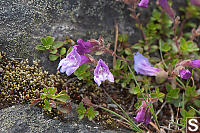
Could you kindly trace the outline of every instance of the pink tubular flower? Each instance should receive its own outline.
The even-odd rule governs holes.
[[[139,7],[147,8],[148,6],[149,0],[141,0],[138,4]]]
[[[159,3],[164,11],[166,12],[171,19],[174,19],[175,18],[175,14],[173,10],[168,3],[167,0],[159,0]]]
[[[200,0],[190,0],[191,4],[196,6],[200,6]]]
[[[144,57],[143,55],[138,52],[136,53],[138,54],[134,55],[134,70],[138,73],[136,74],[141,74],[151,76],[156,76],[160,71],[160,69],[154,67],[149,63],[148,58]]]
[[[75,47],[73,47],[72,51],[65,57],[67,58],[62,59],[59,64],[57,68],[57,71],[59,68],[61,73],[67,72],[65,73],[69,76],[70,75],[79,68],[79,66],[90,61],[89,60],[86,56],[80,56],[78,52],[77,53],[77,48]]]
[[[96,85],[100,86],[101,82],[107,80],[111,81],[109,82],[114,82],[114,78],[112,74],[109,69],[109,68],[104,62],[101,58],[98,62],[98,63],[94,71],[94,81],[98,84]]]
[[[91,50],[94,44],[93,44],[89,42],[84,42],[84,41],[80,39],[81,40],[77,40],[78,45],[73,46],[77,48],[77,52],[81,55],[83,55],[91,52]]]
[[[184,69],[184,68],[180,70],[180,77],[183,79],[187,79],[191,77],[192,75],[192,74],[188,69]]]
[[[148,107],[145,101],[142,101],[142,104],[140,108],[138,109],[136,117],[134,117],[134,120],[138,122],[144,122],[145,124],[149,124],[149,123],[151,119],[151,112]]]
[[[193,67],[200,68],[200,60],[191,60],[190,65],[189,66]]]

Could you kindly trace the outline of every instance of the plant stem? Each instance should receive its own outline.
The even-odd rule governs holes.
[[[158,122],[157,117],[153,108],[153,106],[151,100],[150,98],[150,100],[151,108],[149,105],[144,95],[141,91],[140,85],[138,83],[134,74],[129,65],[128,66],[128,67],[130,71],[131,72],[135,82],[139,89],[141,94],[142,94],[142,96],[146,104],[150,110],[152,114],[157,126],[159,129],[160,131],[160,126]]]
[[[116,54],[117,45],[118,41],[118,25],[116,21],[115,26],[115,39],[114,50],[113,54]],[[116,56],[113,56],[113,69],[116,64]]]

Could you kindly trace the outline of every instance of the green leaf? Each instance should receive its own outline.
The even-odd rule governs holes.
[[[46,37],[46,41],[48,45],[52,45],[55,39],[54,37],[48,36]]]
[[[56,38],[48,36],[45,38],[41,38],[41,41],[42,43],[45,47],[48,46],[52,45],[55,39]]]
[[[80,102],[80,103],[76,110],[78,114],[78,116],[80,120],[83,119],[86,111],[85,107],[83,106],[83,102]]]
[[[101,55],[105,52],[103,51],[98,51],[94,54],[97,55]]]
[[[67,114],[71,112],[72,111],[72,107],[71,104],[63,104],[65,105],[61,104],[59,105],[57,105],[56,108],[61,112]]]
[[[47,95],[43,93],[41,93],[40,97],[41,99],[45,99]]]
[[[52,49],[57,49],[63,46],[64,44],[65,43],[61,41],[57,41],[52,44]]]
[[[72,50],[73,47],[70,47],[67,52],[68,55]]]
[[[56,54],[58,50],[57,49],[55,49],[49,52],[52,54]]]
[[[56,100],[63,102],[65,102],[70,99],[70,96],[66,94],[61,94],[57,96],[56,95]]]
[[[129,91],[131,94],[136,94],[140,93],[140,89],[137,87],[133,87],[135,88],[130,88]]]
[[[57,89],[52,87],[53,88],[48,88],[48,93],[52,95],[56,95],[55,94],[57,91]]]
[[[167,52],[171,50],[171,45],[167,43],[164,43],[164,42],[160,40],[161,45],[161,49],[163,52]]]
[[[121,60],[117,59],[116,61],[116,65],[114,67],[115,70],[120,70],[121,62]]]
[[[49,57],[50,61],[54,61],[58,59],[59,56],[57,55],[50,54]]]
[[[45,106],[44,104],[44,109],[45,109],[51,112],[52,108],[50,105],[49,101],[45,99],[44,102]]]
[[[79,80],[88,79],[90,79],[90,72],[86,70],[90,68],[91,67],[87,64],[84,64],[80,66],[74,73],[76,75]]]
[[[38,45],[37,44],[35,48],[38,50],[46,50],[46,49],[43,45],[39,44]]]
[[[43,88],[43,91],[46,95],[48,92],[47,88]]]
[[[195,115],[195,110],[191,109],[188,111],[184,110],[186,109],[181,108],[180,112],[183,118],[190,117],[194,117]]]
[[[167,92],[166,100],[169,101],[174,99],[178,99],[179,97],[179,95],[180,89],[176,88],[177,89],[173,89],[168,83],[166,86],[167,90],[168,94]]]
[[[187,97],[192,97],[190,98],[197,96],[198,95],[196,91],[196,87],[194,86],[192,87],[187,87],[185,93],[186,98]]]
[[[194,105],[199,108],[200,108],[200,100],[196,99],[195,101],[194,99]]]
[[[48,44],[45,38],[41,38],[40,40],[44,46],[48,45]]]
[[[62,55],[66,54],[66,48],[61,48],[60,53],[60,55]]]
[[[130,55],[132,55],[133,54],[130,48],[126,48],[125,50],[125,54]]]
[[[181,38],[180,41],[180,50],[185,53],[190,52],[191,52],[199,51],[199,47],[198,49],[197,45],[195,45],[195,43],[191,41],[187,41],[183,38]]]
[[[98,111],[95,111],[92,106],[89,108],[87,108],[87,111],[86,116],[88,116],[88,119],[91,121],[95,116],[99,114]]]

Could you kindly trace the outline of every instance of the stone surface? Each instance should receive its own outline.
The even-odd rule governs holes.
[[[76,113],[71,113],[66,116],[66,120],[62,122],[58,120],[55,120],[51,119],[44,114],[40,108],[36,107],[30,108],[29,105],[16,105],[11,107],[0,110],[1,117],[0,118],[0,132],[3,133],[42,133],[40,132],[47,133],[119,133],[126,132],[125,130],[117,131],[109,130],[105,130],[99,125],[89,121],[86,119],[79,121]]]
[[[74,40],[82,38],[86,40],[92,38],[97,39],[99,35],[102,35],[107,42],[114,42],[114,24],[116,20],[119,24],[119,29],[120,33],[128,33],[130,39],[136,42],[140,36],[134,27],[134,20],[130,18],[128,8],[122,3],[118,2],[115,0],[48,0],[1,0],[0,5],[0,50],[7,51],[10,57],[17,58],[28,58],[32,63],[32,60],[40,59],[42,64],[45,68],[47,70],[51,72],[55,72],[58,62],[50,62],[48,59],[48,53],[38,51],[34,49],[37,44],[40,43],[40,38],[49,35],[54,37],[58,40],[64,40],[65,36],[69,36]]]

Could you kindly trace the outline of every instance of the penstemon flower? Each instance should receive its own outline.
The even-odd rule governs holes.
[[[173,10],[168,3],[167,0],[159,0],[159,3],[162,8],[168,15],[171,19],[174,19],[175,18],[175,14]],[[141,0],[138,4],[139,7],[147,8],[148,6],[149,0]],[[194,3],[194,5],[198,5],[200,3],[199,0],[192,0],[190,1]]]
[[[200,0],[190,0],[191,4],[196,6],[200,6]]]
[[[147,8],[148,6],[149,0],[141,0],[138,4],[139,7]]]
[[[168,3],[167,0],[159,0],[159,3],[164,11],[166,12],[171,19],[174,19],[175,18],[175,14],[173,10]]]
[[[151,76],[156,76],[160,71],[160,69],[154,67],[149,63],[148,58],[144,57],[143,55],[138,52],[136,53],[138,54],[134,55],[134,70],[138,73],[136,74],[141,74]]]
[[[107,80],[111,81],[109,82],[114,82],[114,78],[112,74],[109,69],[109,68],[104,62],[101,58],[98,62],[98,63],[94,71],[94,81],[98,84],[96,85],[100,86],[101,82]]]
[[[192,74],[188,69],[184,69],[184,68],[180,70],[180,77],[183,79],[187,79],[191,77],[192,75]]]
[[[89,42],[84,42],[84,41],[80,39],[81,40],[77,40],[77,44],[79,45],[75,45],[73,46],[77,48],[77,52],[81,55],[83,55],[91,52],[91,50],[94,44],[93,44]]]
[[[151,112],[148,107],[145,101],[142,101],[142,104],[138,110],[137,113],[136,117],[134,117],[134,120],[138,122],[144,122],[145,124],[149,124],[149,123],[151,119]]]
[[[67,72],[66,73],[68,76],[72,74],[75,70],[76,71],[77,68],[83,64],[89,62],[89,59],[85,56],[78,55],[80,54],[77,52],[77,48],[75,47],[73,47],[72,51],[65,57],[67,58],[62,59],[59,64],[57,68],[57,71],[59,68],[61,73]]]
[[[179,76],[183,79],[187,79],[191,77],[192,75],[192,73],[187,69],[184,68],[187,67],[200,68],[200,60],[183,60],[183,61],[177,64],[173,72],[174,74]]]
[[[191,60],[189,66],[197,68],[200,68],[200,60]]]

